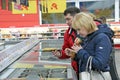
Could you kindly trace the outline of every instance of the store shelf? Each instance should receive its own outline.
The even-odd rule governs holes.
[[[114,44],[120,44],[120,39],[118,38],[114,38]]]

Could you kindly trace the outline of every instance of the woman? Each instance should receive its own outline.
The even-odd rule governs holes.
[[[73,28],[79,33],[79,35],[85,38],[84,43],[83,41],[82,45],[73,45],[72,48],[76,53],[76,57],[75,57],[79,62],[79,72],[81,72],[85,71],[87,61],[90,56],[94,57],[93,58],[92,63],[92,69],[95,70],[100,70],[105,72],[110,70],[109,63],[110,54],[112,49],[112,45],[109,37],[110,37],[114,36],[112,35],[110,30],[108,29],[110,28],[105,28],[103,25],[103,29],[101,25],[101,28],[97,27],[97,26],[92,17],[86,13],[82,12],[77,14],[74,17],[72,24]],[[65,50],[67,51],[65,52],[69,54],[69,51]]]

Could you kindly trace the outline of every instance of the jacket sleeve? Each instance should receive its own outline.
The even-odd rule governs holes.
[[[107,66],[109,59],[111,51],[112,48],[111,43],[107,35],[103,35],[95,38],[96,39],[95,42],[95,46],[94,53],[95,51],[94,55],[95,54],[93,57],[93,59],[92,64],[95,69],[99,69],[102,70]],[[82,49],[78,51],[77,56],[78,59],[82,59],[80,60],[84,62],[82,63],[87,63],[87,60],[90,55],[90,53],[87,53],[89,52],[84,49]]]
[[[68,36],[67,31],[66,31],[64,35],[64,42],[62,46],[62,51],[61,49],[62,56],[58,58],[63,59],[70,58],[70,57],[66,55],[65,50],[65,49],[70,47],[69,44]]]

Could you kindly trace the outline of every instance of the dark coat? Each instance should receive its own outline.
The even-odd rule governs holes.
[[[104,71],[108,71],[110,70],[109,66],[109,62],[110,54],[112,50],[112,44],[110,38],[113,37],[113,33],[109,27],[105,24],[106,25],[99,25],[98,28],[100,29],[88,35],[87,37],[84,41],[83,46],[82,44],[83,48],[84,49],[80,49],[77,54],[76,56],[76,60],[80,61],[79,62],[79,72],[85,71],[86,64],[89,56],[93,56],[92,67],[92,69],[96,69]]]

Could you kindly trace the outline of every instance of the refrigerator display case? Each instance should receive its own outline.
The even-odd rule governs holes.
[[[6,79],[9,80],[77,80],[75,73],[71,67],[70,65],[62,65],[58,63],[54,64],[49,62],[40,62],[35,64],[31,63],[27,63],[21,62],[19,64],[19,62],[15,64],[10,68],[8,69],[10,70],[14,69],[10,75],[3,79],[6,80]]]
[[[23,55],[15,61],[9,66],[7,67],[2,71],[1,70],[0,76],[0,80],[77,80],[76,74],[71,66],[70,60],[65,59],[63,60],[59,59],[54,56],[53,56],[51,52],[43,52],[42,49],[47,47],[56,48],[57,48],[57,49],[61,47],[60,45],[55,47],[57,41],[56,40],[51,42],[52,41],[50,40],[43,40],[43,41],[41,40],[38,44],[31,49],[29,50]],[[60,41],[59,39],[59,43],[61,44],[62,40]],[[41,47],[41,42],[45,43],[44,44],[43,43]],[[52,43],[53,42],[55,42],[55,44]],[[45,42],[49,42],[49,44],[48,43]],[[51,45],[50,45],[51,43],[53,44]]]

